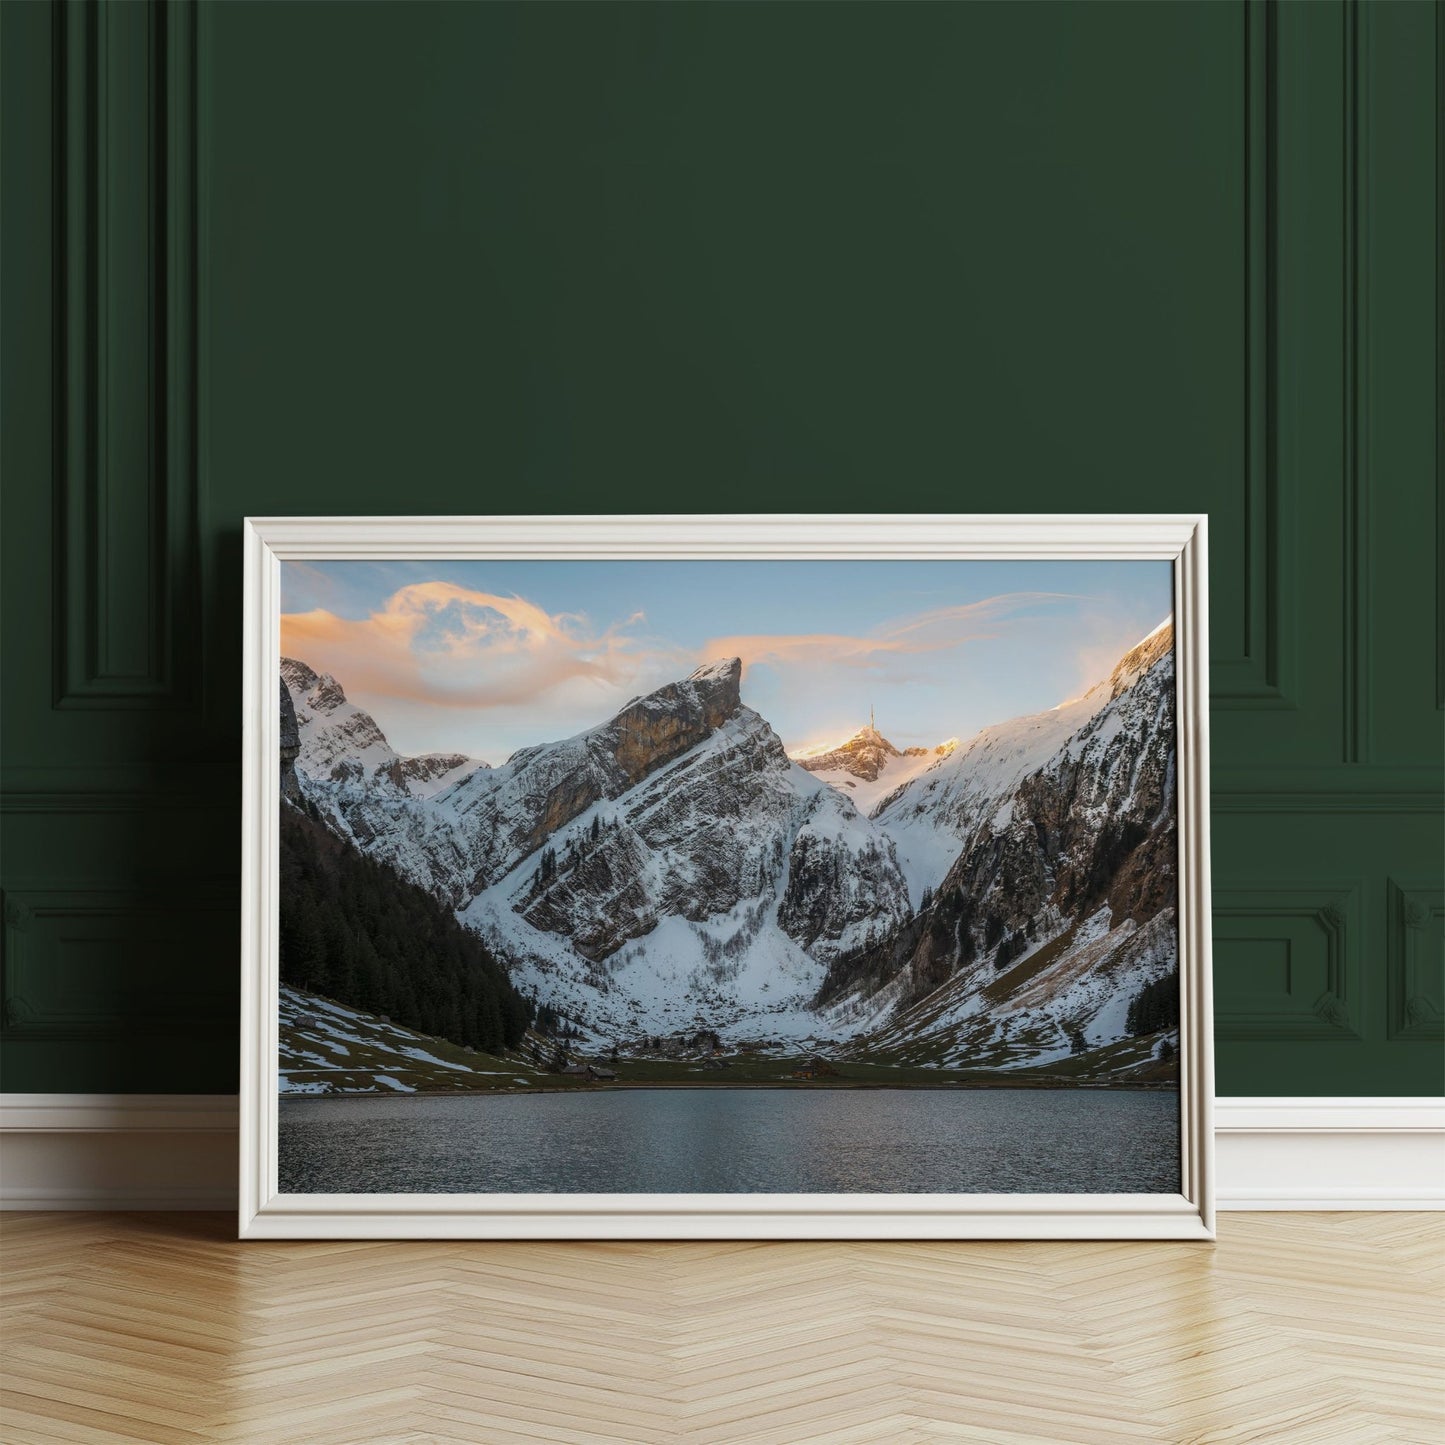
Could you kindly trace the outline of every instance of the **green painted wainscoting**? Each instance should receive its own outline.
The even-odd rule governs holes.
[[[1209,3],[1164,4],[21,4],[3,6],[3,1088],[13,1091],[227,1091],[236,1085],[240,521],[246,513],[1207,510],[1211,517],[1218,1082],[1224,1094],[1404,1094],[1437,1092],[1442,1080],[1442,706],[1440,397],[1441,11],[1428,3]]]

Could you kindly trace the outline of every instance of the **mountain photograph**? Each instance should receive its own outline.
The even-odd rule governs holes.
[[[1179,1188],[1174,644],[1169,567],[1151,563],[541,563],[285,564],[280,681],[280,1159],[283,1189],[301,1192],[504,1189],[597,1192],[1159,1192]]]

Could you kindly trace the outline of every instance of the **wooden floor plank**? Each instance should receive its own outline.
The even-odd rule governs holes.
[[[0,1216],[0,1439],[8,1445],[79,1441],[341,1445],[484,1441],[498,1445],[918,1445],[967,1439],[987,1445],[1273,1442],[1364,1445],[1445,1440],[1445,1218],[1437,1214],[1224,1215],[1217,1248],[1188,1244],[942,1243],[683,1243],[235,1242],[231,1216],[70,1214]]]

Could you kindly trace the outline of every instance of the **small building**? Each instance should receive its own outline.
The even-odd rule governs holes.
[[[572,1076],[587,1076],[590,1071],[589,1066],[581,1063],[566,1064],[560,1072],[565,1075]]]
[[[814,1057],[794,1071],[792,1077],[796,1079],[804,1079],[811,1080],[817,1078],[836,1077],[838,1071],[826,1060],[819,1057]]]
[[[589,1063],[586,1067],[586,1072],[590,1077],[600,1080],[615,1080],[617,1076],[615,1071],[604,1066]]]

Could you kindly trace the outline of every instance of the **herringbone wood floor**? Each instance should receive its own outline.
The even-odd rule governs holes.
[[[1416,1215],[1224,1215],[1219,1244],[736,1244],[234,1243],[229,1216],[8,1215],[0,1228],[4,1282],[1,1436],[6,1445],[40,1442],[425,1442],[825,1442],[896,1445],[939,1441],[1022,1442],[1441,1442],[1445,1217]]]

